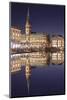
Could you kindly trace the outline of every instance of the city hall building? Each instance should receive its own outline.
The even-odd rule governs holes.
[[[20,29],[12,27],[11,27],[10,31],[11,45],[11,49],[13,52],[17,49],[22,50],[22,49],[26,50],[30,49],[29,50],[31,49],[31,51],[34,47],[35,49],[33,50],[38,51],[36,50],[41,50],[41,47],[43,49],[47,47],[49,47],[49,35],[48,34],[44,32],[40,33],[36,32],[32,32],[32,28],[29,17],[29,12],[28,10],[27,18],[26,19],[25,30],[23,33]]]

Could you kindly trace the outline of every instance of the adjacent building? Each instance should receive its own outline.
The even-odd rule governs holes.
[[[50,46],[56,48],[61,49],[59,50],[64,50],[64,37],[60,35],[56,35],[52,36],[50,40],[51,40],[51,42]]]

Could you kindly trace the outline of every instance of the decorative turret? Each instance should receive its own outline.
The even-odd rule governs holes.
[[[29,16],[29,7],[28,9],[26,21],[25,28],[25,34],[27,35],[31,34],[31,26]]]

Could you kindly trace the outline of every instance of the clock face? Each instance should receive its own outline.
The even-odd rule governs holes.
[[[27,23],[25,27],[26,32],[24,33],[29,34],[31,30],[31,27],[29,23]]]
[[[27,27],[26,32],[26,34],[29,34],[29,29]]]
[[[31,31],[30,28],[26,28],[26,32],[24,33],[29,34],[30,34]]]

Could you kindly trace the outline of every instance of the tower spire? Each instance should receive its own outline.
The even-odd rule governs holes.
[[[31,32],[31,27],[30,20],[29,16],[30,18],[29,9],[28,7],[27,14],[27,15],[25,27],[25,34],[29,35]]]
[[[29,7],[28,9],[27,15],[29,18]]]

